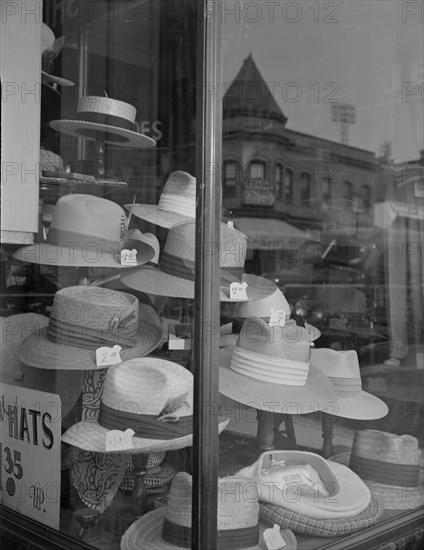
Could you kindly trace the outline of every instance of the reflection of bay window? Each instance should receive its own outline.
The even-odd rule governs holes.
[[[275,171],[274,192],[276,198],[283,198],[283,167],[281,163],[277,163],[275,167]]]
[[[328,203],[331,201],[332,193],[332,181],[330,177],[326,177],[323,179],[322,186],[322,195],[323,201]]]
[[[369,185],[365,184],[362,187],[362,199],[363,207],[365,210],[369,210],[371,206],[371,200],[370,189]]]
[[[311,193],[311,175],[303,171],[300,176],[300,201],[302,205],[310,205]]]
[[[352,199],[352,185],[350,181],[346,180],[343,183],[343,187],[342,191],[343,195],[342,197],[343,199],[351,201]]]
[[[293,202],[293,193],[294,175],[294,171],[289,168],[285,170],[284,179],[284,195],[283,199],[286,204],[292,204]]]
[[[237,165],[235,161],[224,161],[223,180],[223,198],[233,198],[237,196]]]
[[[248,179],[250,180],[254,179],[258,180],[262,180],[265,179],[265,163],[262,161],[253,161],[249,164],[248,169]]]

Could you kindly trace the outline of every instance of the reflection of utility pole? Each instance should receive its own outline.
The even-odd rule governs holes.
[[[343,103],[332,103],[331,108],[331,120],[337,123],[339,127],[341,138],[341,143],[348,144],[349,140],[348,135],[348,125],[356,123],[356,106],[351,104]]]

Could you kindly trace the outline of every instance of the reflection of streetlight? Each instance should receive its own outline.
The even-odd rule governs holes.
[[[331,120],[339,124],[341,136],[341,143],[348,144],[348,125],[356,123],[356,106],[351,104],[343,103],[331,103]]]

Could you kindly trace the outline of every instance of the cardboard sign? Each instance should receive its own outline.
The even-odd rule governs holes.
[[[59,530],[60,503],[61,425],[61,404],[59,395],[3,384],[0,397],[0,418],[1,422],[0,439],[0,502],[5,506],[48,526]]]

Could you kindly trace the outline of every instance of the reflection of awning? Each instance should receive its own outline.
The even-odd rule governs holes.
[[[292,243],[297,243],[304,242],[308,237],[307,233],[286,222],[281,220],[261,218],[236,218],[234,221],[234,227],[238,229],[248,237],[248,242],[249,246],[260,249],[267,249],[280,250],[286,247]]]

